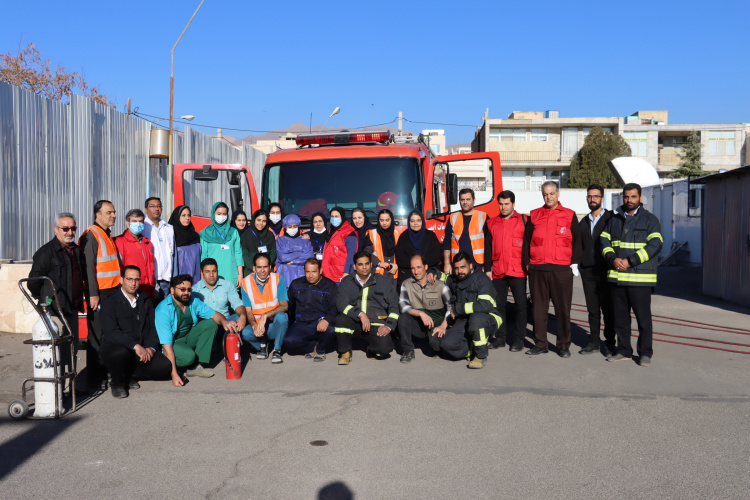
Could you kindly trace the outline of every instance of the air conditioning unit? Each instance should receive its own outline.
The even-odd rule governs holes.
[[[640,121],[638,116],[627,116],[629,117],[625,117],[625,124],[628,125],[639,125]]]

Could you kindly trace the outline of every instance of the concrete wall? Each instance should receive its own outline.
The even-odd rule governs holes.
[[[32,264],[8,264],[2,263],[0,267],[0,296],[2,300],[0,304],[0,332],[26,333],[30,334],[33,325],[39,318],[31,304],[27,301],[18,288],[18,280],[28,277]]]

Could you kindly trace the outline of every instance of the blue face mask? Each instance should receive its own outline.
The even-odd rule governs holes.
[[[132,233],[136,235],[137,235],[141,234],[144,228],[144,224],[140,222],[133,222],[129,224],[129,228]]]
[[[342,219],[338,217],[331,217],[330,220],[331,224],[335,227],[337,227],[341,225],[342,221]]]

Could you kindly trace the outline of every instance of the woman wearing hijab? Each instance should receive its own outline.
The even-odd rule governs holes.
[[[217,261],[219,276],[239,287],[243,276],[243,269],[244,263],[239,234],[236,229],[231,226],[228,220],[228,206],[222,202],[218,202],[213,205],[211,215],[212,223],[199,233],[201,241],[201,260],[208,258],[213,258]]]
[[[413,255],[421,254],[426,262],[429,269],[430,274],[439,275],[438,269],[441,261],[442,248],[436,235],[431,231],[426,229],[424,217],[419,211],[415,210],[409,214],[408,223],[408,228],[403,232],[396,245],[395,259],[398,265],[398,282],[397,286],[399,290],[403,281],[412,276],[410,266]]]
[[[241,237],[247,229],[248,225],[247,217],[245,212],[241,210],[238,210],[232,213],[230,225],[237,230]]]
[[[353,264],[353,256],[357,252],[358,242],[355,230],[345,218],[345,210],[340,207],[334,207],[330,212],[330,220],[331,226],[328,237],[328,241],[323,252],[322,271],[323,275],[338,284],[345,275],[352,272]]]
[[[291,214],[283,218],[284,235],[279,237],[276,241],[277,254],[276,265],[276,270],[284,279],[285,283],[290,284],[295,279],[304,276],[304,262],[309,258],[313,257],[313,250],[310,241],[300,237],[300,233],[299,228],[301,221],[297,215]]]
[[[270,262],[275,263],[277,256],[276,239],[273,233],[268,227],[268,218],[267,213],[261,209],[253,213],[251,222],[241,237],[241,244],[243,255],[243,260],[249,264],[244,267],[244,271],[245,277],[253,272],[253,264],[256,253],[268,253],[270,257]]]
[[[398,269],[395,257],[396,245],[399,239],[399,234],[396,230],[394,224],[394,215],[389,209],[383,209],[378,214],[378,224],[375,229],[371,229],[367,233],[369,240],[368,245],[372,250],[372,263],[376,273],[383,275],[391,280],[394,287],[397,285],[395,280],[398,276]]]
[[[369,245],[370,241],[367,235],[369,231],[375,229],[375,227],[366,215],[363,209],[359,208],[352,209],[351,222],[357,235],[358,243],[357,251],[367,250],[371,255],[373,248]]]
[[[271,203],[268,208],[268,225],[269,229],[273,232],[276,238],[282,235],[283,229],[283,222],[282,220],[284,216],[282,208],[279,203]]]
[[[188,206],[183,205],[176,208],[171,215],[168,222],[174,228],[175,243],[176,251],[174,252],[173,271],[172,275],[187,274],[191,275],[196,283],[201,279],[200,269],[201,255],[202,251],[200,237],[196,231],[191,221],[191,211]]]
[[[324,214],[320,212],[316,212],[312,216],[311,222],[312,226],[311,230],[301,236],[303,237],[301,238],[310,240],[315,257],[320,261],[322,261],[323,252],[326,245],[328,234],[326,226],[326,219]]]

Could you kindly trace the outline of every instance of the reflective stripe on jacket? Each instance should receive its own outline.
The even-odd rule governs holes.
[[[662,249],[663,241],[660,222],[656,216],[648,211],[641,205],[637,212],[631,216],[623,216],[624,208],[620,207],[609,220],[600,237],[602,249],[602,255],[607,264],[608,272],[608,281],[625,286],[656,286],[657,279],[658,256]],[[628,260],[630,267],[622,271],[614,269],[614,260],[617,258]]]
[[[373,257],[377,258],[380,262],[384,262],[385,256],[383,255],[382,242],[376,229],[367,230],[367,233],[373,243]],[[375,270],[376,274],[385,275],[385,270],[377,266]],[[401,233],[394,230],[395,245],[397,244]],[[392,275],[394,279],[398,279],[398,270],[396,273]],[[395,252],[394,255],[394,264],[396,264],[395,257]]]
[[[109,289],[119,286],[119,280],[121,271],[117,248],[112,238],[97,225],[91,225],[86,232],[89,232],[94,235],[98,243],[98,249],[96,259],[96,276],[98,289]]]
[[[241,285],[246,294],[251,301],[253,314],[257,320],[263,314],[277,307],[279,303],[278,296],[279,275],[276,273],[270,273],[268,280],[265,285],[262,293],[256,282],[255,277],[255,273],[249,275],[242,280]]]
[[[487,217],[485,213],[479,210],[475,210],[471,217],[468,230],[471,243],[474,260],[479,264],[483,264],[485,259],[484,252],[484,227]],[[456,212],[451,217],[452,232],[451,247],[451,255],[453,256],[459,253],[459,241],[463,231],[463,216],[462,212]]]

